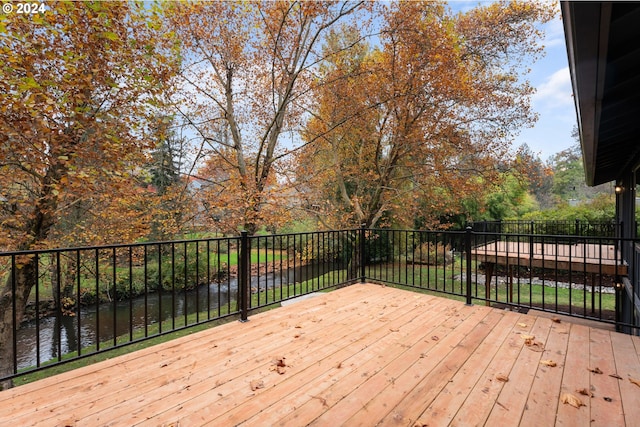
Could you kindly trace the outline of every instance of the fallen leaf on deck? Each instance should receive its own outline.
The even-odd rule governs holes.
[[[437,336],[433,336],[430,338],[434,341],[438,341],[439,339],[439,337]]]
[[[635,379],[633,378],[629,378],[629,381],[634,384],[640,387],[640,380]]]
[[[593,397],[593,393],[585,388],[581,388],[583,389],[577,390],[575,391],[579,393],[579,394],[584,395],[589,397]]]
[[[563,393],[561,396],[561,402],[565,404],[569,404],[574,407],[579,408],[582,406],[586,406],[579,398],[574,395],[570,393]]]
[[[263,380],[252,380],[250,383],[251,390],[253,391],[264,388],[264,384]]]
[[[520,336],[525,340],[525,344],[527,341],[531,341],[532,342],[535,338],[535,336],[531,335],[524,335],[524,334]]]
[[[603,397],[604,400],[608,402],[612,402],[614,400],[610,397]]]
[[[617,374],[609,374],[610,377],[615,378],[620,380],[624,379],[622,377]]]
[[[526,328],[528,325],[524,323],[518,323],[518,326],[522,328]]]
[[[542,342],[530,340],[525,340],[525,344],[530,350],[538,352],[543,352],[544,350],[544,345]]]
[[[588,369],[588,370],[593,373],[596,374],[603,374],[603,373],[598,367],[594,367],[596,368]]]
[[[390,328],[389,330],[392,332],[399,332],[399,328]]]
[[[539,363],[541,364],[550,367],[556,367],[557,365],[557,363],[552,360],[543,360]]]
[[[555,317],[551,319],[553,321],[551,322],[557,323],[561,323],[561,319],[560,319],[556,317]]]
[[[509,380],[510,379],[506,376],[501,374],[496,375],[496,377],[498,381],[504,382],[508,382]]]
[[[278,358],[274,360],[275,366],[274,366],[269,370],[275,371],[279,374],[281,375],[285,373],[286,372],[285,368],[287,367],[284,356],[283,358]]]

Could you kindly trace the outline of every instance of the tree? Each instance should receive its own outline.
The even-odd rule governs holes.
[[[552,192],[560,200],[566,202],[570,200],[577,201],[585,201],[593,198],[599,194],[604,193],[611,193],[611,185],[606,184],[590,187],[586,185],[581,152],[579,144],[577,142],[575,145],[558,153],[551,158],[550,163],[553,173],[553,179]]]
[[[178,103],[179,109],[203,141],[203,152],[210,157],[209,164],[217,163],[220,170],[207,178],[212,178],[217,173],[228,177],[223,191],[211,192],[216,195],[207,199],[206,204],[213,211],[236,209],[238,217],[228,218],[229,228],[244,229],[253,235],[261,224],[270,222],[274,216],[272,211],[266,208],[274,196],[273,187],[279,163],[289,152],[282,147],[282,135],[289,134],[296,146],[294,133],[307,106],[307,94],[315,82],[314,73],[321,58],[318,53],[324,34],[331,28],[361,7],[364,2],[284,1],[256,2],[167,3],[172,20],[186,53],[181,73],[183,90],[189,95]],[[233,207],[239,197],[244,207],[240,210]]]
[[[151,176],[151,184],[159,194],[165,194],[169,187],[180,182],[182,159],[185,155],[185,138],[181,135],[177,135],[175,129],[170,128],[171,122],[160,121],[161,125],[157,132],[157,141],[156,146],[151,153],[151,162],[149,163],[148,170]]]
[[[322,219],[333,227],[364,224],[370,227],[392,223],[410,224],[419,215],[425,225],[438,221],[438,217],[462,211],[461,203],[468,194],[485,194],[500,178],[500,171],[495,165],[509,156],[510,143],[517,130],[536,121],[528,106],[532,89],[523,78],[525,58],[535,58],[541,51],[538,41],[541,35],[535,25],[551,18],[553,12],[541,4],[522,2],[497,3],[452,16],[443,4],[435,2],[396,2],[382,6],[383,29],[380,36],[381,48],[368,52],[357,61],[336,54],[326,59],[321,77],[325,83],[316,89],[317,106],[305,129],[305,140],[315,141],[299,153],[296,181],[308,206],[314,206]],[[345,33],[340,42],[344,45],[353,45],[359,36]]]
[[[117,236],[128,239],[141,232],[137,228],[141,210],[130,209],[146,197],[139,187],[130,183],[146,160],[145,151],[151,148],[151,141],[145,137],[147,120],[156,114],[168,88],[167,83],[175,67],[172,38],[163,31],[162,22],[153,7],[135,3],[88,2],[84,3],[56,2],[47,5],[48,9],[44,14],[0,14],[0,145],[0,228],[0,248],[25,250],[49,247],[64,234],[56,231],[68,213],[85,214],[89,220],[110,219],[109,224],[117,224]],[[36,281],[36,267],[34,257],[16,257],[16,268],[6,281],[0,295],[0,375],[11,374],[13,361],[12,328],[14,319],[21,321],[30,292]],[[78,238],[88,228],[77,223],[71,232]],[[100,211],[88,210],[95,205],[108,208]]]
[[[194,199],[190,182],[187,178],[189,172],[182,169],[187,161],[189,146],[187,139],[182,130],[182,126],[173,118],[167,117],[160,119],[154,134],[156,141],[156,146],[151,152],[151,160],[147,167],[148,177],[145,181],[146,187],[154,193],[155,197],[150,223],[151,232],[149,236],[150,240],[163,240],[174,237],[181,232],[185,230],[185,226],[197,217]]]
[[[532,152],[528,145],[524,144],[518,149],[516,161],[519,177],[528,183],[528,192],[534,197],[536,202],[542,210],[554,206],[555,202],[553,194],[551,190],[553,183],[553,170],[540,159],[539,155]]]

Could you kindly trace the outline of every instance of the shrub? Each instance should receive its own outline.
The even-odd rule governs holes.
[[[413,252],[413,256],[408,257],[408,261],[412,261],[415,263],[433,265],[440,265],[449,264],[454,261],[453,252],[449,244],[445,245],[440,242],[435,243],[427,241],[416,247]]]

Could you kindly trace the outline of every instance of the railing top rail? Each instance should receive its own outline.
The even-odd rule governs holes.
[[[121,248],[152,246],[203,242],[228,241],[240,241],[241,235],[236,236],[215,237],[190,239],[113,244],[90,246],[82,246],[57,248],[7,251],[0,251],[0,257],[42,254],[48,253],[82,251],[97,250],[109,250]],[[580,239],[596,241],[609,240],[615,240],[619,242],[640,242],[638,238],[625,238],[610,236],[603,236],[563,234],[517,233],[501,231],[477,231],[473,230],[472,233],[479,236],[503,236],[528,238],[533,237],[540,239]],[[307,232],[270,234],[247,236],[251,239],[266,239],[290,236],[298,236],[321,235],[327,233],[354,233],[359,232],[361,228],[353,228],[349,229],[327,230]],[[367,228],[368,231],[381,232],[420,233],[434,233],[452,235],[462,235],[468,230],[455,230],[419,229],[415,230],[407,229],[375,228]]]
[[[284,237],[286,236],[301,235],[317,235],[329,233],[338,233],[355,232],[359,232],[362,228],[343,228],[345,229],[340,229],[322,230],[302,232],[288,233],[263,234],[258,234],[247,237],[254,239],[261,238]]]
[[[233,236],[229,237],[219,237],[192,239],[187,239],[160,241],[142,242],[113,244],[90,246],[83,246],[42,249],[19,250],[11,251],[0,251],[0,257],[38,254],[62,252],[84,251],[95,250],[102,250],[123,248],[134,247],[153,246],[172,244],[177,244],[201,242],[214,241],[240,240],[240,236]]]

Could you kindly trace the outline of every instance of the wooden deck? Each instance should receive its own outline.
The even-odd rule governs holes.
[[[160,345],[0,393],[0,425],[23,426],[236,426],[308,426],[444,426],[540,426],[563,425],[586,426],[634,426],[640,419],[640,386],[630,381],[640,379],[640,339],[610,331],[476,305],[468,307],[459,302],[371,284],[358,284],[250,317],[249,323],[233,322]],[[574,394],[584,404],[578,408],[561,402],[562,393]],[[554,368],[540,363],[549,359],[558,364]],[[576,390],[593,393],[593,397],[582,395]]]
[[[623,276],[628,274],[628,267],[622,261],[620,254],[616,252],[613,245],[583,243],[575,245],[551,243],[544,244],[538,243],[502,241],[498,241],[476,247],[471,251],[473,258],[480,262],[504,265],[519,265],[557,270],[569,270],[573,271],[598,274],[619,275]]]

